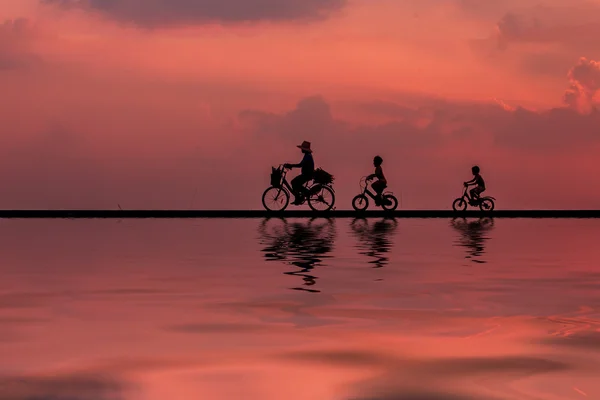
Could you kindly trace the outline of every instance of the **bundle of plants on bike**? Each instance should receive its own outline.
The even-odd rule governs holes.
[[[313,178],[315,182],[324,185],[330,185],[332,184],[334,180],[334,176],[321,168],[317,168],[314,172]]]

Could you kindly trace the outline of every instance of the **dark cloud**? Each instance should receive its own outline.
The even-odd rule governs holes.
[[[147,28],[200,24],[214,22],[235,22],[317,20],[328,17],[331,13],[344,7],[348,0],[39,0],[44,4],[55,5],[69,9],[78,8],[94,12],[98,12],[108,17],[124,23],[130,23]]]
[[[578,333],[567,336],[556,336],[543,340],[542,344],[553,346],[569,347],[579,349],[586,351],[591,350],[596,350],[600,348],[600,332],[584,332],[582,333]]]
[[[350,153],[380,148],[382,144],[396,147],[399,151],[411,153],[416,150],[437,148],[488,136],[500,147],[536,151],[561,150],[567,148],[580,148],[600,140],[600,112],[592,112],[582,116],[577,110],[562,107],[541,111],[533,111],[519,107],[512,109],[502,104],[492,103],[485,104],[436,101],[423,106],[409,107],[388,102],[371,102],[356,104],[353,109],[361,109],[363,113],[389,117],[390,121],[369,125],[353,125],[334,118],[325,100],[320,97],[312,97],[301,101],[293,111],[283,114],[264,113],[256,110],[240,112],[240,119],[260,137],[276,138],[290,145],[303,139],[316,141],[327,150],[337,148],[342,140],[345,144],[345,152]],[[582,69],[574,68],[572,75],[580,84],[591,91],[600,80],[595,78],[595,64],[586,64]]]
[[[457,357],[428,360],[418,360],[396,357],[368,351],[342,350],[291,353],[285,357],[300,361],[325,363],[335,365],[342,365],[353,367],[364,365],[383,366],[390,368],[400,368],[407,365],[415,373],[426,373],[441,374],[446,377],[454,376],[503,372],[527,372],[544,373],[560,371],[571,369],[568,364],[542,358],[525,356],[477,357]]]
[[[586,146],[597,143],[600,138],[599,132],[600,124],[600,112],[594,112],[587,115],[581,115],[577,111],[567,108],[556,108],[541,112],[532,111],[521,108],[517,108],[515,112],[507,112],[506,116],[500,120],[494,121],[497,125],[489,127],[494,134],[495,142],[501,146],[509,148],[519,148],[534,151],[548,151],[564,149],[580,149]]]
[[[5,20],[0,26],[0,71],[5,70],[16,70],[30,67],[41,62],[41,58],[29,51],[29,47],[30,39],[34,36],[33,29],[29,21],[23,18]]]
[[[35,376],[30,376],[0,377],[0,398],[4,400],[32,400],[36,399],[51,400],[124,400],[127,387],[122,381],[107,377],[102,377],[95,374],[73,374],[64,376],[57,375],[49,377]]]
[[[300,100],[294,109],[282,115],[264,112],[256,110],[245,110],[239,113],[238,118],[243,125],[258,132],[263,135],[279,135],[283,138],[290,140],[294,142],[305,140],[305,139],[310,141],[310,137],[322,139],[324,137],[340,128],[334,119],[329,105],[322,96],[312,96]]]
[[[292,359],[297,361],[308,362],[323,363],[332,365],[352,367],[369,365],[372,366],[378,366],[393,363],[398,359],[370,351],[350,350],[330,350],[328,351],[302,352],[291,353],[284,355],[285,358]]]
[[[196,324],[189,324],[169,326],[166,329],[173,332],[194,334],[218,334],[231,333],[235,334],[247,332],[251,332],[263,330],[265,326],[254,324],[236,324],[232,323],[228,324],[224,323],[219,324],[217,323],[200,323]]]
[[[374,395],[368,395],[365,397],[353,397],[347,400],[490,400],[486,397],[465,395],[463,394],[454,394],[446,392],[437,392],[426,390],[419,391],[414,389],[412,390],[404,390],[396,392],[392,391],[392,392]]]
[[[554,43],[582,48],[591,45],[595,47],[596,39],[600,33],[600,6],[587,2],[576,7],[553,7],[541,5],[520,10],[507,12],[498,22],[496,26],[496,36],[499,48],[506,48],[512,43]]]

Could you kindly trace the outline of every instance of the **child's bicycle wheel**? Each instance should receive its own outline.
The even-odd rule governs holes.
[[[381,205],[384,210],[389,211],[393,211],[397,209],[398,205],[398,200],[394,195],[390,194],[384,194],[382,198],[382,202]]]
[[[364,211],[368,208],[369,204],[369,200],[368,199],[365,195],[361,194],[359,194],[353,198],[352,203],[354,210],[360,212],[360,211]]]
[[[493,211],[495,207],[495,204],[493,200],[489,198],[485,198],[481,200],[479,204],[479,207],[481,211]]]
[[[467,206],[467,201],[463,198],[462,197],[454,200],[452,207],[454,211],[462,211],[466,210]]]

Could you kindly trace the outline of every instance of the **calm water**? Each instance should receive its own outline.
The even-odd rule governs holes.
[[[600,399],[600,245],[600,220],[358,220],[148,220],[0,221],[0,400],[146,400],[183,399],[338,400]]]

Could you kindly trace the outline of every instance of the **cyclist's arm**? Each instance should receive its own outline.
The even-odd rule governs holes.
[[[476,183],[476,179],[475,178],[469,181],[464,182],[464,184],[468,185],[472,185]]]
[[[302,160],[300,163],[296,164],[289,164],[291,163],[285,164],[288,168],[292,169],[290,168],[298,168],[302,167]]]

